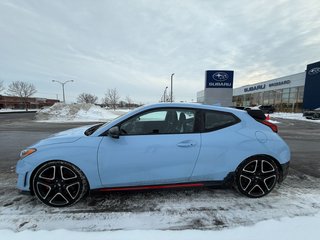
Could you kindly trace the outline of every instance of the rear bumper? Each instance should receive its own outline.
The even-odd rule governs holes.
[[[279,180],[280,183],[287,177],[289,170],[290,161],[286,162],[288,163],[281,164],[282,171],[282,175],[281,173]]]

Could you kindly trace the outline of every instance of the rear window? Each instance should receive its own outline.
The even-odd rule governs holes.
[[[228,127],[237,123],[241,120],[231,113],[215,111],[205,111],[204,116],[204,129],[206,132],[216,130],[223,128]]]

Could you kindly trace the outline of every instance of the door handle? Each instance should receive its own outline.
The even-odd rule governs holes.
[[[196,143],[192,141],[184,141],[180,142],[176,145],[179,147],[192,147],[196,145]]]

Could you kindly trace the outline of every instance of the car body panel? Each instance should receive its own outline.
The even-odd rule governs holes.
[[[171,182],[182,182],[187,181],[190,177],[196,161],[198,157],[201,143],[199,132],[192,134],[179,134],[157,135],[122,136],[118,139],[107,137],[103,137],[98,152],[98,162],[102,185],[109,187],[129,185],[161,184]]]
[[[80,168],[87,178],[90,186],[90,188],[97,188],[101,186],[101,183],[98,171],[97,164],[97,149],[102,137],[86,137],[78,137],[78,140],[73,142],[57,144],[57,143],[52,144],[48,144],[49,140],[45,142],[47,145],[38,145],[42,143],[41,141],[37,144],[31,146],[37,148],[37,151],[31,155],[19,160],[17,166],[16,171],[19,175],[18,188],[27,192],[30,188],[30,180],[31,174],[34,170],[38,166],[46,162],[56,160],[60,160],[65,161],[71,163]]]
[[[266,155],[276,159],[281,165],[290,161],[290,150],[286,143],[268,127],[256,121],[246,112],[238,109],[219,107],[198,104],[164,103],[144,106],[136,109],[100,127],[89,136],[84,135],[89,126],[73,129],[52,135],[48,139],[42,140],[30,147],[38,149],[34,153],[20,160],[17,165],[18,180],[17,187],[25,191],[30,191],[30,177],[34,170],[40,165],[49,161],[60,160],[74,164],[83,172],[88,181],[90,189],[96,189],[108,187],[121,187],[139,185],[170,184],[186,182],[209,181],[220,181],[226,178],[229,173],[234,172],[241,162],[254,155]],[[106,135],[107,131],[112,127],[137,114],[146,111],[161,108],[186,108],[210,110],[228,112],[237,116],[241,121],[234,125],[210,132],[205,132],[178,134],[163,134],[128,136],[121,136],[117,139]]]

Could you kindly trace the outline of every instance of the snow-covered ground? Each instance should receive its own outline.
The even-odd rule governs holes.
[[[265,220],[278,220],[284,217],[309,216],[320,212],[320,179],[307,176],[291,170],[287,179],[267,196],[257,199],[253,199],[242,196],[232,189],[221,189],[203,188],[137,192],[116,192],[99,195],[92,195],[73,206],[66,208],[56,208],[48,207],[40,203],[35,197],[21,194],[15,189],[15,177],[1,174],[0,185],[0,229],[8,229],[14,231],[34,230],[32,231],[66,229],[72,231],[86,232],[91,231],[138,230],[184,230],[188,229],[211,230],[219,230],[244,226],[250,226]]]
[[[116,110],[117,111],[109,110],[96,106],[92,104],[73,104],[56,103],[52,107],[48,108],[38,111],[36,116],[36,120],[42,122],[97,122],[101,121],[104,122],[109,121],[119,116],[124,114],[129,111],[128,109]]]
[[[307,118],[303,117],[303,114],[301,113],[287,113],[279,112],[275,112],[275,113],[268,115],[272,118],[278,118],[287,119],[296,120],[312,122],[316,123],[320,123],[320,120],[315,120],[305,119]]]
[[[175,231],[165,230],[167,231],[155,230],[122,230],[114,231],[92,232],[80,232],[70,231],[62,229],[50,231],[24,231],[17,233],[10,230],[0,230],[1,239],[20,240],[24,240],[28,239],[37,240],[54,240],[58,239],[79,240],[96,240],[100,239],[109,240],[140,240],[144,239],[163,240],[207,240],[211,239],[228,240],[254,240],[259,239],[259,240],[282,239],[299,240],[303,239],[307,240],[311,239],[313,240],[318,238],[320,233],[320,214],[312,216],[307,216],[291,218],[283,218],[280,220],[268,220],[260,222],[252,226],[247,226],[230,229],[225,229],[217,231],[189,230]]]

